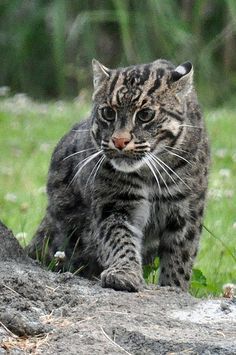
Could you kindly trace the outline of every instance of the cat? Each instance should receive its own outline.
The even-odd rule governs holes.
[[[149,64],[137,65],[125,68],[110,69],[93,59],[93,77],[94,87],[92,112],[88,119],[75,125],[59,142],[52,156],[47,185],[48,205],[46,213],[28,249],[29,254],[33,257],[44,254],[47,261],[52,260],[56,251],[65,251],[64,270],[80,270],[82,275],[89,277],[100,275],[102,286],[118,290],[137,291],[143,288],[144,284],[142,265],[150,262],[158,255],[160,259],[159,276],[159,285],[179,287],[186,291],[189,285],[193,263],[197,253],[202,226],[208,180],[208,170],[210,157],[208,140],[204,122],[193,85],[193,68],[191,62],[186,62],[176,67],[168,61],[160,59]]]

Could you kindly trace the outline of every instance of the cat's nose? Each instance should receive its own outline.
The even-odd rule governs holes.
[[[131,138],[125,137],[127,138],[121,137],[112,137],[112,141],[115,147],[120,150],[124,149],[128,144],[131,140]]]

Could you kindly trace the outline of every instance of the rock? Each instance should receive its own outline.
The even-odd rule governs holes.
[[[25,253],[21,247],[19,243],[10,230],[0,221],[0,261],[15,260],[19,260],[24,261],[22,260],[28,259]]]
[[[31,319],[15,309],[10,309],[10,308],[6,310],[8,311],[4,311],[0,313],[0,319],[1,323],[5,325],[13,334],[20,336],[32,336],[44,333],[49,331],[50,329],[51,328],[47,327],[37,320],[37,321]]]
[[[0,260],[0,353],[20,354],[32,353],[32,349],[37,349],[37,354],[126,354],[212,354],[226,354],[231,355],[236,353],[236,302],[230,301],[230,312],[225,312],[221,300],[198,300],[183,292],[170,288],[150,287],[138,293],[121,292],[102,288],[99,281],[90,281],[68,273],[60,275],[43,269],[24,257],[24,253],[9,231],[1,225],[0,238],[5,241],[1,245],[0,255],[6,257]],[[22,346],[22,334],[27,340]],[[17,247],[16,252],[12,250]]]

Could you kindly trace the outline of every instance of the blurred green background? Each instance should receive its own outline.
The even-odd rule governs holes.
[[[75,0],[0,0],[0,219],[13,230],[17,238],[23,245],[31,239],[45,211],[46,199],[45,187],[50,157],[57,142],[75,122],[88,115],[90,110],[92,85],[91,61],[94,56],[107,66],[112,68],[150,61],[160,58],[168,59],[177,64],[189,60],[193,62],[195,69],[195,81],[201,105],[204,109],[205,116],[211,142],[212,160],[207,207],[205,217],[206,228],[203,233],[191,283],[191,292],[196,296],[203,296],[211,294],[220,295],[223,283],[232,282],[236,284],[236,114],[235,106],[236,82],[236,0]],[[158,270],[158,259],[154,264],[144,270],[145,278],[150,282],[156,281]]]
[[[196,80],[202,104],[209,106],[219,106],[223,102],[232,100],[236,87],[236,0],[87,0],[0,0],[0,85],[8,85],[15,92],[25,92],[36,98],[68,98],[77,96],[80,91],[91,86],[91,60],[94,56],[109,67],[114,67],[152,61],[158,58],[168,59],[178,64],[189,59],[195,66]]]

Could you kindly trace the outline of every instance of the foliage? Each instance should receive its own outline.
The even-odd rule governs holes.
[[[92,57],[96,57],[108,66],[113,67],[151,61],[161,57],[172,60],[177,64],[183,61],[190,60],[194,63],[197,83],[200,89],[201,101],[208,105],[219,105],[224,101],[232,97],[236,87],[236,68],[235,64],[236,42],[236,2],[232,0],[165,0],[149,0],[145,1],[135,0],[96,0],[90,1],[76,0],[10,0],[0,0],[0,85],[8,85],[16,92],[25,92],[35,97],[55,97],[76,96],[79,91],[89,86],[91,72],[90,65]]]
[[[29,241],[43,216],[46,205],[45,184],[50,157],[54,146],[60,138],[74,123],[87,115],[89,106],[82,99],[69,103],[60,101],[55,103],[42,104],[34,102],[24,95],[17,96],[0,100],[0,118],[1,136],[0,143],[1,159],[0,182],[0,204],[1,218],[12,230],[23,245]],[[200,251],[196,261],[192,279],[191,293],[200,297],[209,294],[220,295],[223,283],[236,283],[236,251],[235,240],[236,226],[235,205],[236,185],[235,181],[236,171],[236,143],[234,133],[236,129],[235,110],[228,108],[207,112],[206,119],[212,143],[212,166],[210,180],[208,204],[204,223],[207,229],[204,229],[200,247]],[[157,282],[159,260],[155,259],[153,265],[144,268],[144,276],[148,282]],[[54,268],[55,261],[48,268]]]
[[[144,279],[145,279],[147,283],[153,284],[157,284],[158,280],[159,261],[159,259],[160,258],[156,257],[151,264],[146,265],[145,264],[143,269]]]

